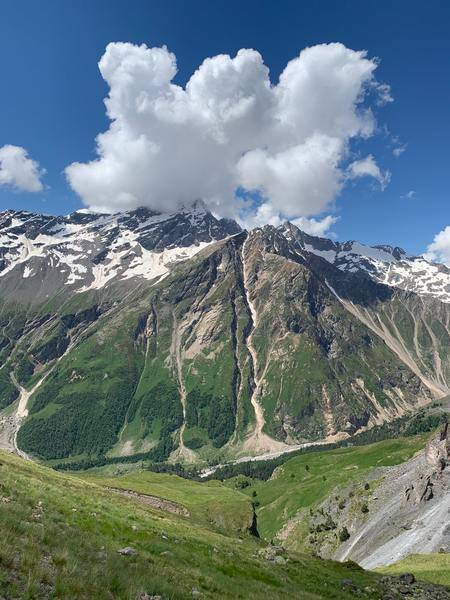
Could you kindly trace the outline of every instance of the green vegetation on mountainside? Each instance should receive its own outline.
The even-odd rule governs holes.
[[[296,456],[328,451],[355,446],[362,446],[386,440],[415,436],[435,430],[448,420],[448,411],[450,399],[446,398],[440,402],[436,402],[426,409],[422,409],[415,413],[408,413],[394,420],[372,428],[356,435],[349,439],[327,444],[309,446],[269,459],[230,463],[220,467],[206,479],[226,480],[239,475],[266,481],[271,477],[275,469],[279,467]],[[163,465],[158,465],[153,468],[163,469]],[[189,471],[183,476],[190,477]]]
[[[19,394],[17,388],[12,384],[10,376],[8,372],[7,367],[0,368],[0,410],[6,408],[15,401]]]
[[[375,570],[383,574],[398,575],[406,572],[414,574],[416,578],[433,583],[450,586],[450,555],[445,553],[440,554],[423,554],[425,555],[416,554],[408,556],[402,560],[391,565],[378,568]]]
[[[0,549],[0,594],[9,598],[85,598],[137,600],[144,594],[157,594],[174,600],[191,598],[196,594],[204,598],[286,598],[301,597],[306,600],[353,598],[353,592],[342,585],[343,580],[351,579],[360,591],[359,597],[377,599],[382,594],[380,578],[351,564],[340,564],[298,554],[285,555],[278,564],[258,554],[261,544],[253,536],[244,535],[239,538],[229,528],[226,535],[203,526],[194,510],[197,502],[201,513],[203,491],[196,496],[192,487],[199,484],[187,483],[189,490],[181,491],[183,481],[177,481],[175,490],[170,476],[166,476],[168,483],[146,481],[147,492],[177,494],[180,499],[191,503],[192,516],[188,517],[153,508],[132,498],[125,498],[92,482],[57,473],[49,469],[0,452],[0,534],[2,541]],[[217,494],[217,511],[222,509],[222,486],[209,486],[212,495]],[[234,510],[231,489],[223,493],[225,510]],[[118,551],[128,546],[136,553],[128,556],[121,555]],[[237,511],[243,503],[238,493],[234,492]]]
[[[194,451],[198,465],[226,462],[253,450],[242,446],[252,430],[255,416],[250,401],[256,378],[263,381],[260,398],[265,414],[265,431],[275,439],[293,443],[324,438],[343,431],[352,435],[361,428],[395,418],[431,399],[431,394],[411,368],[362,320],[346,309],[327,286],[331,265],[303,263],[300,256],[278,254],[261,232],[248,238],[243,256],[243,235],[209,246],[192,259],[176,266],[170,275],[157,284],[130,282],[130,290],[118,286],[47,300],[42,305],[16,308],[6,303],[0,313],[0,358],[4,359],[0,373],[0,409],[10,405],[18,396],[10,374],[29,390],[42,381],[29,401],[30,414],[19,431],[18,444],[25,452],[51,462],[76,462],[79,468],[118,462],[171,461],[178,447],[182,417],[182,401],[186,400],[185,445]],[[445,310],[434,304],[435,320],[428,305],[415,311],[417,298],[410,294],[403,304],[395,294],[374,294],[374,285],[361,280],[360,289],[351,291],[368,303],[357,307],[367,319],[379,312],[385,330],[398,338],[424,373],[444,386],[450,368],[450,337],[447,331]],[[257,359],[251,357],[249,339],[257,351]],[[253,324],[251,307],[258,314]]]
[[[143,471],[134,472],[117,476],[111,476],[106,473],[92,471],[79,475],[79,477],[104,487],[111,487],[134,491],[138,493],[153,495],[178,503],[188,509],[192,517],[198,522],[205,526],[228,534],[232,532],[247,533],[252,529],[253,521],[253,509],[251,500],[245,495],[216,481],[201,483],[184,479],[177,476]]]
[[[105,453],[115,442],[123,421],[137,382],[141,358],[135,350],[125,322],[121,327],[98,331],[81,344],[60,363],[60,368],[51,373],[31,400],[30,417],[19,430],[18,443],[29,452],[45,459],[60,458],[81,454],[96,455]]]
[[[428,435],[424,434],[415,437],[387,440],[370,445],[346,448],[300,455],[287,461],[275,471],[271,479],[267,481],[247,480],[244,492],[257,500],[259,505],[257,509],[258,529],[262,537],[269,540],[275,537],[290,518],[295,516],[299,511],[316,506],[336,488],[361,478],[373,468],[393,465],[406,461],[424,446]],[[296,547],[303,547],[303,539],[291,540]],[[235,485],[233,478],[227,485]]]
[[[343,307],[324,282],[310,268],[271,254],[255,260],[254,268],[257,275],[254,293],[254,299],[258,320],[253,338],[258,357],[259,376],[264,376],[264,386],[261,401],[265,407],[266,432],[279,439],[288,436],[295,439],[320,439],[338,431],[345,431],[351,434],[369,423],[385,419],[387,414],[393,418],[401,414],[406,400],[412,408],[421,398],[430,397],[429,392],[421,387],[420,381],[390,348],[363,323]]]

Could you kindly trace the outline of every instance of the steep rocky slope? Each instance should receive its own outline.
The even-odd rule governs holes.
[[[410,555],[448,554],[450,550],[450,534],[448,524],[448,513],[450,509],[450,476],[448,471],[450,442],[447,422],[418,452],[413,440],[400,439],[357,449],[336,452],[334,461],[341,469],[339,477],[330,474],[320,490],[318,470],[325,473],[332,459],[324,453],[321,460],[309,457],[311,476],[304,481],[302,493],[308,497],[308,504],[298,502],[297,512],[287,505],[292,514],[279,518],[281,524],[277,531],[278,538],[286,547],[305,550],[326,558],[333,558],[341,561],[352,560],[368,569],[383,567],[400,561]],[[257,496],[263,501],[263,509],[259,514],[260,529],[264,531],[274,510],[270,503],[264,507],[267,496],[273,505],[281,501],[270,497],[270,493],[277,485],[283,495],[287,494],[286,480],[295,465],[293,460],[274,474],[274,481],[261,486]],[[316,485],[316,497],[306,491],[310,485]],[[401,452],[393,450],[396,443]]]
[[[381,276],[367,268],[367,260],[379,262],[388,253],[387,265],[414,262],[397,249],[370,249],[309,237],[291,224],[242,232],[234,222],[217,220],[200,204],[175,215],[156,215],[142,209],[121,215],[79,214],[54,218],[13,212],[3,213],[0,332],[0,404],[5,408],[0,438],[26,452],[50,460],[104,461],[143,455],[154,460],[206,461],[243,455],[277,452],[308,440],[337,439],[402,415],[449,393],[450,357],[450,307],[441,291],[430,284],[423,294],[380,282]]]
[[[450,508],[450,476],[448,470],[450,442],[448,438],[448,425],[439,434],[433,438],[422,453],[402,465],[390,468],[387,472],[378,474],[381,482],[368,497],[366,519],[350,528],[352,534],[349,540],[337,551],[336,556],[339,560],[351,559],[356,561],[366,568],[373,568],[391,564],[411,554],[429,554],[435,552],[450,552],[450,533],[447,519]]]

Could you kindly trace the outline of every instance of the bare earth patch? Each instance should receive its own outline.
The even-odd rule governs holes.
[[[142,504],[145,504],[154,508],[162,510],[187,517],[191,516],[190,515],[189,511],[184,507],[174,502],[158,497],[145,494],[142,494],[129,490],[111,487],[106,488],[112,492],[125,497],[130,498]]]

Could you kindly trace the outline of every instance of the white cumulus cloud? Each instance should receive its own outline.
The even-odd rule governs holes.
[[[30,158],[25,148],[18,146],[8,144],[0,147],[0,185],[7,185],[19,191],[36,192],[43,190],[43,185],[40,178],[45,174],[45,170],[40,168],[38,163]]]
[[[172,83],[177,71],[176,58],[167,48],[152,48],[125,43],[110,43],[99,63],[100,73],[111,89],[105,101],[110,128],[96,138],[97,158],[89,163],[73,163],[66,168],[67,180],[86,205],[95,210],[118,211],[143,205],[159,210],[173,210],[201,198],[217,215],[241,218],[245,222],[277,222],[285,218],[311,217],[331,208],[347,179],[347,166],[351,141],[356,138],[367,138],[374,134],[376,123],[371,107],[391,100],[388,86],[376,82],[374,75],[378,63],[362,51],[354,51],[339,43],[325,44],[304,49],[299,56],[288,63],[275,85],[270,81],[269,72],[258,52],[248,49],[240,50],[235,57],[220,55],[205,59],[184,87]],[[386,184],[388,176],[377,169],[365,173]]]
[[[450,267],[450,226],[446,226],[443,230],[436,234],[431,244],[427,247],[427,251],[424,255],[427,260],[437,262],[443,263]]]
[[[241,214],[241,220],[245,226],[249,228],[260,227],[266,224],[277,226],[283,224],[283,217],[273,206],[270,202],[263,202],[254,212]],[[320,236],[324,236],[328,233],[332,238],[335,234],[329,232],[331,228],[340,218],[332,215],[327,215],[318,219],[311,217],[299,217],[291,219],[291,222],[310,235]]]
[[[335,238],[334,233],[329,234],[330,229],[339,219],[339,217],[328,215],[320,219],[300,217],[295,219],[294,218],[292,222],[302,230],[307,233],[314,236],[325,236],[326,234],[330,235]]]
[[[391,175],[389,171],[382,172],[372,155],[368,155],[368,156],[360,160],[352,162],[349,166],[347,174],[349,179],[353,179],[368,176],[376,179],[383,190],[390,181]]]

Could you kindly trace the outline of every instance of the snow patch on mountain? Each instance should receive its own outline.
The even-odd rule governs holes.
[[[302,255],[313,254],[318,256],[345,272],[358,273],[367,276],[380,283],[424,296],[431,296],[445,303],[450,303],[450,269],[444,265],[429,262],[422,256],[410,257],[401,248],[384,245],[368,246],[355,241],[340,243],[328,239],[311,236],[305,233],[290,223],[286,223],[278,228],[288,240],[296,245]]]
[[[65,217],[41,215],[23,211],[5,211],[0,214],[0,280],[18,277],[23,281],[38,282],[43,291],[49,286],[52,293],[67,286],[75,292],[99,289],[112,282],[124,281],[136,277],[152,280],[159,280],[167,275],[175,263],[189,259],[209,244],[239,232],[240,228],[234,221],[215,218],[200,201],[185,208],[176,213],[159,213],[143,208],[125,213],[101,214],[82,210]],[[341,243],[307,234],[291,223],[286,223],[278,228],[294,250],[306,260],[312,255],[316,255],[344,272],[359,274],[380,283],[450,303],[450,269],[444,265],[432,263],[422,257],[410,257],[400,248],[384,245],[368,246],[356,241]]]
[[[160,279],[168,274],[173,264],[192,257],[211,243],[239,232],[240,228],[235,222],[224,219],[217,220],[200,201],[176,213],[156,213],[146,208],[113,215],[79,211],[64,217],[54,217],[25,212],[6,211],[0,214],[0,278],[15,277],[17,273],[21,279],[38,279],[40,284],[47,277],[59,280],[60,286],[71,286],[72,291],[79,292],[101,288],[110,282],[139,277],[149,280]]]

